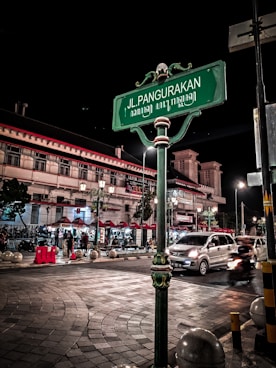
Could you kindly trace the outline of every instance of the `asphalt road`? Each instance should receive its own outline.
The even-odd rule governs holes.
[[[249,284],[245,281],[238,281],[235,286],[230,286],[227,281],[227,271],[219,269],[220,270],[212,270],[208,272],[205,276],[201,276],[196,274],[187,272],[184,270],[178,270],[173,272],[173,278],[179,281],[186,282],[199,285],[207,285],[216,288],[222,288],[248,294],[263,296],[263,286],[262,273],[260,269],[260,265],[257,263],[257,269],[253,271],[255,276],[255,277]],[[152,259],[138,259],[130,262],[125,262],[99,263],[95,263],[92,267],[99,268],[108,269],[140,273],[146,275],[151,273]]]

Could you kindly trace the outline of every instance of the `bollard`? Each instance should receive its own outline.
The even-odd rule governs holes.
[[[242,351],[241,337],[240,322],[239,317],[239,312],[230,312],[231,326],[232,336],[232,340],[233,348],[238,350],[241,351]]]
[[[182,335],[176,346],[176,351],[175,355],[177,363],[178,368],[202,368],[204,365],[204,368],[225,368],[225,355],[222,344],[213,333],[205,329],[199,328],[191,328],[186,332]]]
[[[251,304],[249,313],[251,317],[252,320],[258,329],[264,329],[266,321],[265,320],[265,314],[264,297],[256,297]]]
[[[256,334],[255,343],[255,350],[258,351],[264,352],[270,357],[275,360],[276,338],[276,328],[275,305],[275,300],[273,280],[273,270],[271,261],[269,262],[262,262],[263,283],[264,289],[264,298],[265,320],[265,328]]]
[[[273,281],[272,266],[271,262],[262,262],[263,281],[264,289],[264,302],[266,314],[266,327],[267,341],[272,344],[276,344],[276,329],[275,306],[275,301]]]
[[[109,253],[109,257],[112,258],[112,259],[117,257],[117,253],[116,250],[112,249],[111,249]]]
[[[13,254],[12,263],[18,263],[22,262],[23,258],[23,254],[20,252],[14,252]]]
[[[90,259],[94,260],[98,258],[98,252],[96,250],[92,250],[90,253]]]
[[[13,252],[12,252],[8,250],[6,252],[5,250],[2,254],[2,260],[5,261],[12,261],[13,257]]]
[[[81,249],[77,249],[75,252],[76,256],[77,259],[81,259],[83,257],[83,253]]]

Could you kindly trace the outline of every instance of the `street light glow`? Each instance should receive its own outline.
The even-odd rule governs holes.
[[[235,188],[235,217],[236,223],[235,234],[238,235],[238,189],[243,189],[245,187],[245,183],[241,181],[240,180],[237,184],[237,186]]]

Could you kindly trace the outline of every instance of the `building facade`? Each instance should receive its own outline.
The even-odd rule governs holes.
[[[82,220],[86,225],[92,226],[99,220],[100,225],[118,227],[122,224],[138,228],[142,224],[141,220],[133,217],[141,198],[144,182],[144,191],[156,192],[156,169],[143,166],[142,162],[126,152],[123,146],[114,147],[27,117],[19,113],[0,110],[0,164],[1,182],[14,178],[28,186],[28,192],[31,196],[31,202],[27,206],[24,215],[24,222],[32,227],[57,223],[62,218],[67,218],[71,222],[77,219]],[[225,199],[221,195],[221,175],[220,164],[216,162],[198,163],[197,158],[198,153],[191,150],[185,150],[178,152],[174,152],[175,159],[169,165],[167,178],[168,188],[168,201],[175,198],[171,219],[169,223],[173,226],[184,225],[191,229],[197,227],[198,212],[207,208],[225,204]],[[19,226],[21,221],[17,218],[11,222],[1,213],[0,226],[4,224]],[[155,229],[155,211],[144,226]]]

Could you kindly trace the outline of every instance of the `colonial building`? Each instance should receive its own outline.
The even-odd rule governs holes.
[[[141,161],[126,152],[123,146],[115,147],[27,117],[25,115],[0,109],[0,165],[1,181],[16,178],[28,186],[28,192],[31,196],[31,201],[24,214],[24,222],[30,226],[56,223],[62,218],[67,218],[71,222],[78,219],[91,226],[95,223],[96,214],[100,225],[109,227],[121,225],[139,228],[142,224],[140,220],[133,217],[142,194],[142,183],[144,183],[144,191],[149,189],[154,194],[156,190],[156,170],[149,167],[144,167]],[[169,164],[167,177],[168,197],[168,202],[174,199],[173,209],[170,224],[175,226],[184,225],[194,229],[197,225],[198,212],[225,203],[225,199],[221,195],[221,177],[220,164],[216,162],[199,163],[197,159],[198,153],[191,150],[184,150],[179,152],[174,152],[175,159]],[[0,225],[22,225],[17,217],[12,223],[2,212],[0,221]],[[154,213],[144,226],[155,229],[155,218]]]

